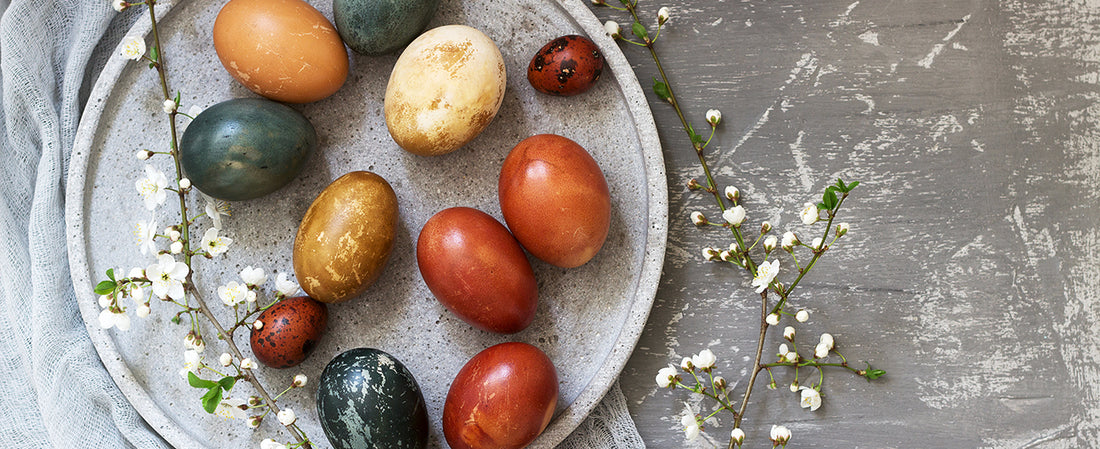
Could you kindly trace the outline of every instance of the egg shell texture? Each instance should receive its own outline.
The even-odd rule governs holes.
[[[389,79],[384,100],[384,113],[388,131],[396,143],[402,148],[415,154],[428,156],[448,153],[461,147],[472,140],[486,128],[496,115],[503,100],[506,84],[505,62],[495,43],[483,33],[471,27],[462,25],[446,25],[429,30],[414,40],[402,53],[395,65]]]
[[[260,329],[251,328],[250,345],[256,358],[266,365],[275,368],[288,368],[298,365],[307,358],[322,337],[327,326],[328,316],[327,305],[303,296],[285,299],[278,302],[260,314],[256,319],[264,324]]]
[[[568,35],[554,39],[539,50],[529,63],[527,74],[529,83],[539,92],[560,96],[570,96],[582,93],[591,88],[600,78],[604,64],[604,59],[595,43],[586,37],[578,35]]]
[[[333,0],[334,21],[340,35],[347,46],[357,53],[374,56],[391,53],[406,45],[420,34],[428,24],[438,8],[439,0]]]
[[[334,181],[317,196],[302,219],[294,242],[293,259],[295,274],[303,290],[312,298],[328,303],[345,301],[362,293],[379,277],[392,250],[398,215],[396,194],[387,181],[376,174],[363,171],[354,171],[346,174]]]
[[[534,319],[538,298],[537,283],[528,259],[519,244],[502,224],[488,214],[472,208],[456,207],[437,212],[423,227],[418,238],[416,253],[418,266],[425,283],[436,298],[454,314],[469,324],[486,331],[509,334],[518,332],[529,326]]]
[[[223,6],[216,18],[213,29],[214,47],[222,64],[230,75],[244,86],[260,95],[274,100],[292,103],[304,103],[316,101],[334,94],[345,82],[348,74],[348,54],[337,31],[324,15],[303,0],[231,0]]]
[[[558,380],[556,370],[551,360],[539,349],[527,343],[509,342],[489,347],[476,355],[459,371],[448,392],[443,411],[443,426],[445,439],[452,449],[517,449],[527,446],[543,431],[552,418],[558,397]]]
[[[268,194],[287,184],[297,176],[317,145],[317,135],[314,127],[303,115],[288,106],[260,98],[240,98],[226,101],[207,108],[188,125],[180,141],[181,165],[184,173],[196,188],[212,197],[229,201],[254,199]]]
[[[560,135],[542,134],[524,139],[509,152],[502,165],[498,186],[498,192],[502,215],[516,239],[535,257],[560,267],[570,268],[583,265],[598,253],[607,237],[610,227],[611,211],[610,194],[606,180],[598,164],[582,146]]]
[[[383,351],[371,348],[357,348],[343,352],[331,360],[321,373],[317,395],[317,408],[322,427],[330,443],[337,449],[424,449],[427,445],[429,432],[427,409],[421,390],[412,374],[398,359]]]

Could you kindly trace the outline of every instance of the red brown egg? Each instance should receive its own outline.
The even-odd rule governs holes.
[[[559,267],[570,268],[582,265],[594,257],[603,245],[609,232],[611,207],[609,188],[599,165],[585,149],[568,138],[551,134],[530,136],[515,146],[504,160],[499,178],[498,191],[501,210],[508,227],[519,242],[535,257]]]
[[[593,86],[600,77],[604,64],[604,59],[595,43],[586,37],[578,35],[568,35],[554,39],[541,48],[532,59],[528,67],[527,76],[530,84],[537,90],[547,94],[559,96],[573,96],[584,92]]]
[[[252,351],[258,360],[268,366],[275,368],[289,368],[297,365],[306,359],[321,339],[327,324],[328,313],[326,305],[306,296],[283,299],[260,314],[257,320],[263,323],[261,328],[252,327],[250,341]]]
[[[444,406],[442,422],[445,439],[452,449],[517,449],[527,446],[546,428],[554,413],[558,397],[558,379],[556,369],[548,356],[539,349],[526,343],[512,342],[492,346],[475,355],[458,373],[449,390]]]
[[[522,248],[505,226],[489,215],[474,208],[456,207],[437,212],[423,227],[418,238],[416,252],[418,266],[425,283],[433,294],[447,309],[472,326],[491,332],[510,334],[523,330],[534,320],[538,298],[537,285],[532,268]]]

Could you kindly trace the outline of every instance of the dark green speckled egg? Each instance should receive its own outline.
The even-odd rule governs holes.
[[[373,56],[391,53],[405,46],[421,33],[434,15],[439,4],[439,0],[333,0],[333,13],[337,29],[345,44],[357,53]]]
[[[346,351],[330,361],[321,374],[317,396],[318,413],[324,432],[335,449],[424,449],[427,445],[429,432],[427,410],[421,391],[410,371],[394,357],[380,350],[369,348],[359,348]]]
[[[259,98],[241,98],[219,103],[200,113],[188,126],[180,141],[181,163],[184,173],[196,188],[212,197],[229,201],[248,200],[266,195],[287,184],[297,176],[317,144],[317,135],[313,126],[302,114],[283,104]]]

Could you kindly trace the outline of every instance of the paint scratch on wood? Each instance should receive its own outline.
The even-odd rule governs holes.
[[[791,153],[795,163],[796,169],[802,185],[803,191],[809,191],[813,186],[812,178],[813,172],[805,162],[805,153],[802,147],[802,141],[806,131],[800,130],[795,141],[790,144]]]
[[[942,40],[943,43],[936,44],[930,52],[923,58],[917,62],[917,65],[927,69],[930,68],[933,63],[935,58],[943,51],[946,42],[949,42],[962,28],[970,20],[971,16],[969,13],[968,15],[964,16],[954,29],[947,34]]]
[[[864,42],[876,46],[880,45],[878,34],[876,31],[869,30],[857,36]]]
[[[782,103],[783,99],[782,95],[786,88],[796,81],[800,74],[807,73],[812,74],[817,67],[818,61],[811,53],[804,53],[791,71],[788,78],[778,90],[779,95],[775,102],[768,106],[753,125],[723,157],[727,158],[732,155],[761,128],[770,120],[770,116],[777,105]]]

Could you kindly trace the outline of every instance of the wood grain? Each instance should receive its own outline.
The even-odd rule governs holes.
[[[791,374],[779,372],[780,390],[756,389],[744,426],[754,447],[770,447],[767,437],[771,424],[786,424],[794,433],[791,447],[854,448],[1048,448],[1099,447],[1100,432],[1100,238],[1096,186],[1100,179],[1100,94],[1100,1],[1009,0],[802,1],[722,0],[671,4],[672,18],[657,44],[666,68],[695,128],[705,129],[704,111],[719,108],[724,120],[708,153],[721,183],[740,187],[752,225],[768,219],[778,230],[804,230],[796,211],[838,176],[863,182],[842,212],[853,230],[802,284],[793,304],[813,310],[811,322],[798,326],[800,344],[811,347],[820,332],[831,332],[850,361],[869,361],[889,374],[873,384],[842,372],[826,372],[823,407],[815,412],[799,408],[797,395],[785,389]],[[699,402],[684,393],[658,390],[652,379],[659,368],[709,347],[719,356],[718,370],[742,392],[755,344],[757,304],[744,273],[700,259],[702,247],[729,245],[725,233],[695,228],[687,216],[696,209],[717,220],[713,201],[685,190],[686,179],[702,176],[672,108],[652,95],[650,99],[665,150],[670,189],[669,245],[663,278],[648,325],[621,379],[633,416],[649,447],[725,447],[731,419],[725,414],[696,441],[685,444],[678,419],[686,401],[698,412]],[[658,73],[643,48],[622,46],[643,84]],[[627,22],[621,13],[596,7],[598,17]],[[653,18],[661,4],[642,2],[639,9]],[[773,331],[766,352],[775,352],[781,337]]]

